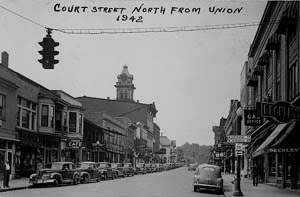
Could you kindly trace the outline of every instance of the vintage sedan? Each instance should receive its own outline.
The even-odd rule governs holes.
[[[132,163],[124,163],[123,166],[124,174],[127,176],[134,176],[135,172],[134,174],[134,171]]]
[[[152,173],[153,171],[152,164],[150,163],[146,163],[145,166],[147,174],[148,173]]]
[[[99,162],[98,164],[97,162],[97,167],[100,173],[102,179],[107,180],[109,178],[114,179],[115,177],[115,172],[112,170],[111,165],[109,162]]]
[[[214,189],[218,191],[218,192],[222,192],[223,190],[223,179],[221,175],[221,167],[215,165],[207,164],[201,164],[196,168],[193,181],[194,191],[195,192],[201,189],[201,188],[206,189]]]
[[[29,181],[33,186],[35,186],[39,184],[43,184],[50,183],[56,186],[60,184],[70,183],[77,184],[80,182],[80,174],[78,170],[72,162],[55,162],[51,163],[50,168],[40,170],[39,172],[30,176]]]
[[[121,163],[111,163],[112,170],[115,172],[115,178],[120,177],[125,177],[123,166]]]
[[[83,183],[87,183],[91,181],[94,181],[99,182],[101,178],[101,176],[100,171],[99,171],[95,162],[90,162],[86,161],[88,162],[81,162],[79,163],[79,167],[78,169],[80,173],[81,181]]]
[[[135,174],[139,174],[139,173],[143,174],[147,174],[146,173],[145,163],[137,163],[136,166],[135,170]]]

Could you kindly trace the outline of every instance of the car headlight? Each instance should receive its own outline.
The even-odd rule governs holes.
[[[36,174],[31,174],[29,178],[30,179],[32,179],[36,177],[38,175]]]
[[[55,174],[50,174],[50,177],[51,179],[54,178]]]

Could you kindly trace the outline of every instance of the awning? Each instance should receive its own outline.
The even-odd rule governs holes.
[[[289,135],[290,137],[290,135],[294,129],[296,124],[296,121],[292,121],[294,122],[290,123],[289,127],[287,129],[284,133],[275,144],[272,145],[272,147],[274,147],[280,145]]]
[[[253,151],[253,148],[254,150],[256,146],[257,148],[257,144],[258,144],[262,141],[267,138],[268,134],[270,133],[269,130],[270,129],[273,127],[275,127],[275,125],[269,125],[269,126],[265,128],[266,129],[260,132],[260,133],[256,135],[256,137],[251,139],[251,143],[250,142],[247,148],[247,152],[248,154]],[[253,139],[255,140],[252,141],[252,139]]]
[[[270,143],[284,130],[289,123],[285,123],[283,124],[279,124],[274,130],[271,134],[258,148],[253,154],[252,157],[255,157],[260,155],[264,153],[265,152],[265,148],[267,148]]]
[[[260,126],[256,129],[249,135],[251,135],[251,139],[253,139],[263,131],[267,130],[268,129],[272,126],[274,126],[274,124],[268,120],[264,122],[263,125]]]

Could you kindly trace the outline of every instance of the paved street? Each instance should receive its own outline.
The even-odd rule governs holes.
[[[156,197],[161,196],[168,197],[197,197],[201,196],[205,197],[214,196],[225,196],[209,191],[204,191],[196,193],[193,191],[192,182],[193,172],[188,171],[186,167],[184,167],[168,171],[143,175],[137,175],[133,177],[119,178],[119,179],[103,181],[99,183],[93,183],[76,185],[72,185],[56,187],[49,187],[20,190],[5,192],[0,194],[1,197],[16,197],[20,196],[25,197],[42,197],[52,196],[61,197],[78,196],[85,197],[89,196],[118,197]],[[226,190],[226,183],[225,188]]]

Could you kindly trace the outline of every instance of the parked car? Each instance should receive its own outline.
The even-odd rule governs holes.
[[[147,174],[148,173],[152,173],[153,172],[152,165],[151,163],[146,163],[145,166]]]
[[[51,163],[50,168],[42,169],[41,169],[38,173],[30,175],[29,179],[29,183],[30,183],[34,186],[41,184],[50,183],[56,186],[60,184],[70,183],[77,184],[80,182],[80,175],[79,171],[72,162],[55,162]]]
[[[196,168],[194,177],[193,182],[194,188],[194,192],[201,189],[201,188],[210,189],[215,189],[220,192],[224,191],[223,190],[223,179],[221,175],[221,167],[215,165],[207,164],[201,164]]]
[[[147,174],[146,173],[145,163],[137,163],[136,166],[135,170],[135,174],[139,174],[139,173],[143,174]]]
[[[112,170],[115,172],[115,178],[120,177],[125,177],[124,171],[123,167],[121,163],[111,163]]]
[[[112,170],[111,165],[109,162],[101,162],[97,163],[97,166],[100,173],[100,175],[103,180],[107,180],[109,178],[114,179],[115,177],[114,171]]]
[[[101,175],[99,170],[95,162],[81,162],[79,163],[79,167],[78,169],[80,173],[81,181],[83,183],[88,183],[90,181],[94,181],[99,182],[101,178]]]
[[[165,170],[169,170],[169,164],[165,163],[163,165],[163,169]]]
[[[134,176],[135,172],[134,173],[133,165],[130,163],[124,163],[123,166],[124,174],[127,176]]]

